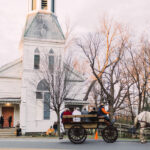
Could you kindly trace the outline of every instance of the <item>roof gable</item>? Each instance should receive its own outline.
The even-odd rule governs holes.
[[[0,77],[5,77],[10,78],[8,77],[13,78],[21,78],[22,74],[22,59],[20,59],[22,58],[18,59],[5,65],[0,68]]]
[[[24,33],[24,37],[35,38],[43,39],[58,40],[63,40],[65,39],[61,28],[59,24],[56,16],[52,14],[47,14],[38,12],[38,13],[31,15],[28,16],[26,24]]]
[[[70,73],[68,81],[69,80],[73,82],[84,82],[85,80],[85,79],[82,74],[81,74],[78,72],[72,67],[70,66],[72,65],[68,65],[64,63],[64,66],[67,71],[69,71],[69,75]]]

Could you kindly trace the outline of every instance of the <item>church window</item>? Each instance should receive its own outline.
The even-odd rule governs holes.
[[[49,52],[49,68],[53,73],[54,69],[54,51],[51,49]]]
[[[36,99],[42,99],[43,97],[42,92],[36,92]]]
[[[43,119],[45,120],[50,119],[50,95],[47,81],[44,79],[40,81],[37,86],[36,99],[39,100],[40,99],[43,103]]]
[[[36,10],[36,0],[32,0],[32,10]]]
[[[40,91],[48,91],[49,87],[48,83],[47,83],[46,79],[44,79],[40,81],[37,86],[37,90]]]
[[[38,49],[35,49],[34,60],[34,69],[39,69],[40,67],[39,68],[40,64],[40,54]]]
[[[48,4],[47,0],[41,0],[41,8],[43,9],[47,9],[47,2]]]
[[[39,69],[40,56],[38,55],[34,55],[34,69]]]
[[[44,120],[49,119],[50,119],[50,94],[47,92],[45,92],[44,95]]]

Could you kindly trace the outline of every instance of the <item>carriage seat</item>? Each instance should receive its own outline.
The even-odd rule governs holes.
[[[86,119],[88,119],[90,120],[90,118],[96,118],[96,120],[97,122],[97,114],[91,114],[87,115],[64,115],[63,118],[66,119],[80,118],[81,120],[80,122],[82,123],[83,122],[95,122],[95,121],[86,121]],[[71,122],[64,122],[67,123],[73,123],[73,121],[69,121]],[[85,118],[85,121],[82,121],[84,120]]]
[[[99,119],[105,119],[105,117],[103,116],[98,116]]]
[[[81,118],[81,119],[80,123],[84,123],[85,122],[87,123],[94,122],[92,123],[97,122],[105,122],[105,117],[103,116],[97,116],[97,114],[89,114],[87,115],[64,115],[63,118],[68,119],[77,118]],[[67,123],[68,124],[69,123],[73,123],[71,124],[75,123],[77,123],[72,121],[63,122],[66,124]],[[87,118],[90,120],[88,121],[83,121],[83,118]],[[90,118],[97,118],[93,121],[91,121]]]

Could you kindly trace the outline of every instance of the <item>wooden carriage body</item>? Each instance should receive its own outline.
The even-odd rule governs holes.
[[[64,128],[67,129],[71,128],[72,126],[78,124],[78,125],[82,125],[85,129],[97,129],[99,124],[102,123],[104,124],[106,122],[104,118],[105,117],[97,117],[97,115],[67,115],[62,117],[66,119],[69,118],[70,120],[70,118],[74,119],[72,118],[80,118],[81,120],[80,122],[76,122],[70,121],[72,122],[67,121],[69,122],[66,121],[64,124]],[[91,121],[90,118],[94,118],[95,120],[96,121]],[[87,121],[82,119],[88,119],[86,118],[90,119]]]
[[[100,129],[103,125],[103,128],[101,132],[102,134],[102,136],[105,142],[110,143],[112,143],[116,141],[118,137],[118,132],[116,128],[102,116],[99,116],[98,118],[97,114],[91,114],[87,115],[64,115],[63,117],[65,120],[64,124],[63,122],[64,128],[67,131],[68,137],[72,143],[78,144],[83,143],[86,139],[88,134],[87,130],[90,129]],[[73,118],[80,118],[80,121],[75,122],[74,123]]]

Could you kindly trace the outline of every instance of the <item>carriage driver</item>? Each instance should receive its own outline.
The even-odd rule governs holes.
[[[109,121],[110,123],[110,120],[108,116],[106,115],[110,113],[106,111],[104,107],[104,105],[105,104],[101,103],[99,108],[98,111],[98,116],[104,116],[105,120]]]

